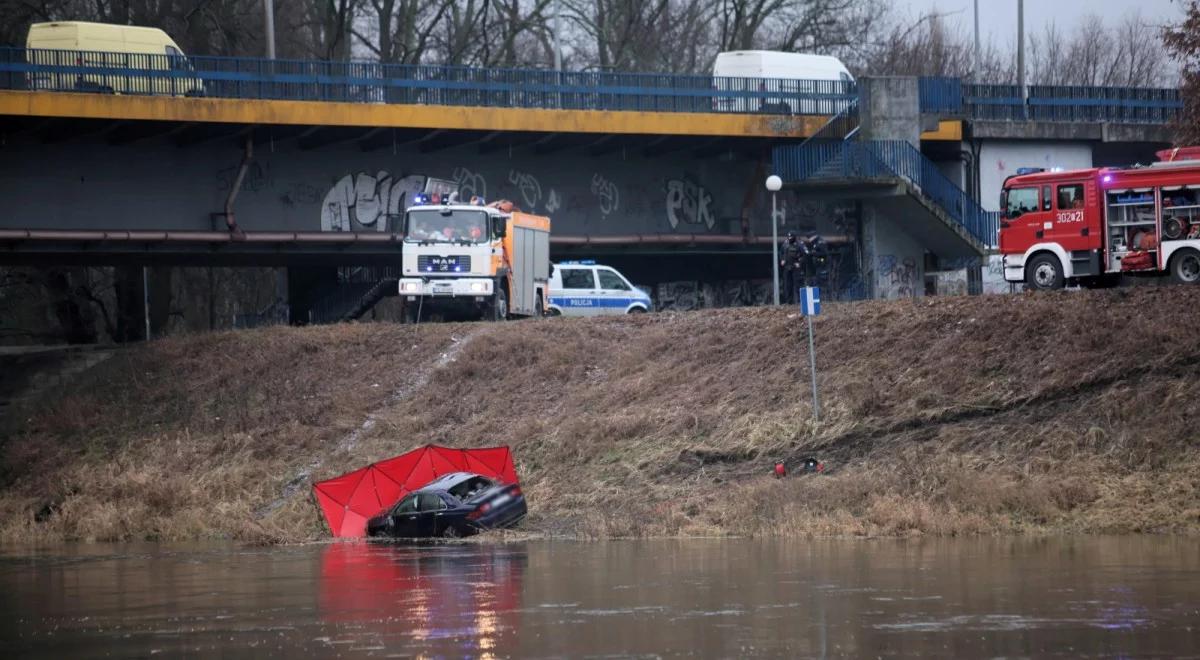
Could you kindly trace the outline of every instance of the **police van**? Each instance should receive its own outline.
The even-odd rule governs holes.
[[[590,260],[578,261],[564,261],[553,266],[549,284],[550,294],[547,312],[551,315],[576,316],[596,316],[610,314],[625,314],[644,313],[652,310],[652,303],[648,294],[634,286],[620,273],[613,268],[597,264]]]

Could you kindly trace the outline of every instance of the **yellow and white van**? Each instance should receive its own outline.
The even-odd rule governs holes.
[[[58,73],[48,70],[40,70],[30,74],[30,88],[66,91],[93,91],[124,94],[203,95],[203,82],[195,76],[191,65],[177,44],[162,29],[73,21],[31,24],[26,43],[28,64],[40,67],[85,67],[99,69],[95,71]]]

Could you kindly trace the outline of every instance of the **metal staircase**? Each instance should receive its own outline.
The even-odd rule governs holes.
[[[980,253],[995,244],[998,218],[996,213],[986,211],[969,195],[947,177],[914,146],[903,140],[859,140],[858,104],[854,103],[833,118],[813,136],[798,145],[775,148],[773,154],[774,172],[791,184],[824,182],[851,185],[857,182],[898,182],[935,216],[949,225]]]
[[[372,309],[384,298],[398,294],[399,269],[391,267],[348,267],[339,269],[337,281],[319,292],[314,303],[308,308],[308,323],[319,324],[326,324],[350,321],[360,318]]]

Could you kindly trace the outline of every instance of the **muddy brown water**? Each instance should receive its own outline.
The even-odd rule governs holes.
[[[356,543],[257,548],[222,545],[68,545],[40,550],[0,549],[0,657],[296,656],[345,657],[748,657],[1079,657],[1200,656],[1200,540],[1163,537],[887,541],[711,540],[485,543],[421,546]]]

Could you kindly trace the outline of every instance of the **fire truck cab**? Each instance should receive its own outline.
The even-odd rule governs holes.
[[[1160,151],[1160,162],[1147,166],[1017,174],[1005,180],[1002,193],[999,250],[1003,257],[1005,279],[1038,290],[1056,289],[1072,283],[1092,288],[1114,284],[1120,275],[1170,275],[1180,282],[1200,283],[1200,159],[1200,148]]]

